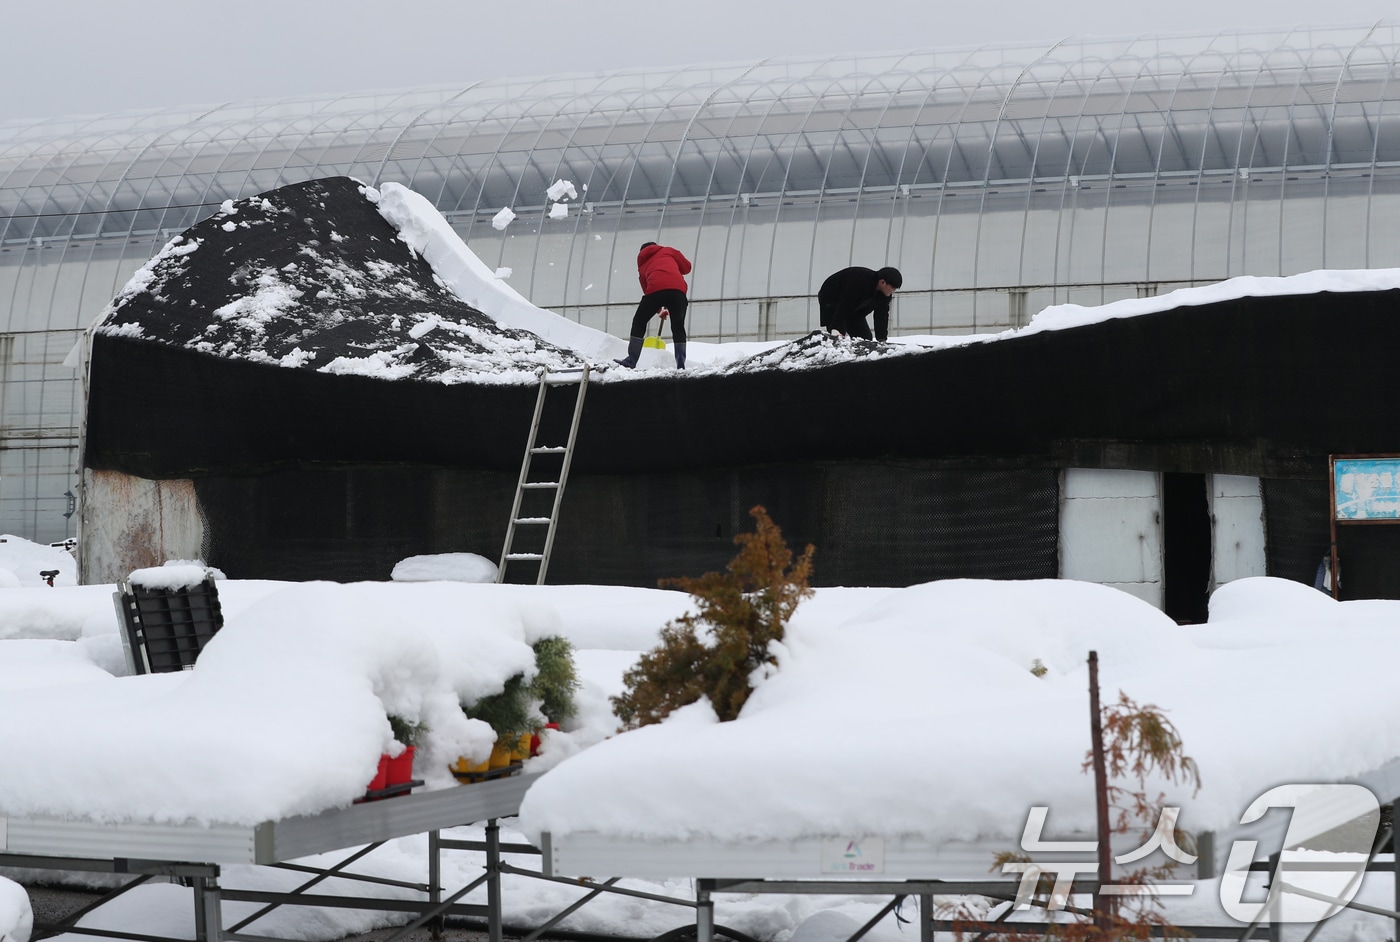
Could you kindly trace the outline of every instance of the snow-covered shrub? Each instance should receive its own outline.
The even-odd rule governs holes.
[[[694,596],[700,611],[668,623],[661,631],[661,645],[644,655],[624,676],[626,692],[610,700],[625,730],[656,723],[675,710],[707,696],[720,721],[734,720],[748,699],[756,673],[777,665],[772,646],[783,639],[785,625],[801,600],[813,594],[808,582],[815,548],[809,544],[795,564],[779,528],[760,505],[750,511],[756,522],[756,532],[736,534],[734,542],[742,548],[723,573],[711,572],[699,577],[664,580],[662,584],[680,587]]]

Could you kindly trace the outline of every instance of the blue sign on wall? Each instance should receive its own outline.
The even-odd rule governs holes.
[[[1380,458],[1338,458],[1333,461],[1333,490],[1336,521],[1365,520],[1400,520],[1400,457]]]

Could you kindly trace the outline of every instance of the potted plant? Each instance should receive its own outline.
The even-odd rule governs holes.
[[[536,656],[537,674],[530,686],[531,693],[540,703],[540,711],[549,722],[561,723],[573,717],[577,711],[575,695],[580,686],[573,658],[573,646],[566,637],[551,636],[539,640],[532,646]]]
[[[412,781],[412,769],[417,746],[427,731],[427,725],[420,721],[410,721],[402,717],[390,714],[388,718],[394,738],[406,747],[398,756],[389,757],[385,787],[404,784]]]
[[[540,703],[539,711],[547,721],[542,728],[560,729],[562,723],[572,718],[577,712],[575,695],[580,686],[573,657],[573,646],[566,637],[550,636],[539,640],[532,646],[536,656],[537,674],[530,686],[531,695]],[[541,727],[536,727],[528,737],[528,742],[522,744],[522,759],[535,755],[539,749]]]
[[[522,674],[516,674],[507,680],[502,692],[481,698],[475,703],[463,708],[468,717],[486,722],[497,735],[488,769],[504,768],[509,765],[522,736],[528,737],[536,727],[538,718],[536,702]]]
[[[370,781],[366,788],[367,793],[373,793],[386,789],[389,765],[391,761],[389,754],[381,754],[378,763],[377,770],[374,776]]]

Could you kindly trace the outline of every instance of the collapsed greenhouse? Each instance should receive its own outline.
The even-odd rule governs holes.
[[[905,585],[940,578],[1081,578],[1118,585],[1192,621],[1214,584],[1264,572],[1310,582],[1328,547],[1328,456],[1392,451],[1397,429],[1379,405],[1399,329],[1397,287],[1380,271],[1336,291],[1283,287],[1179,305],[1150,298],[1162,310],[968,338],[916,338],[890,346],[816,333],[681,370],[608,368],[606,337],[588,354],[512,326],[461,299],[460,278],[430,264],[386,215],[378,191],[350,178],[324,178],[232,203],[172,241],[112,303],[91,339],[84,451],[84,581],[163,559],[200,557],[236,578],[381,579],[408,555],[463,552],[499,557],[537,394],[536,370],[592,366],[550,581],[641,585],[723,566],[754,505],[765,505],[793,543],[818,546],[815,585]],[[1354,568],[1353,592],[1384,595],[1385,576]],[[1369,542],[1385,557],[1389,530],[1354,531]],[[562,430],[568,411],[549,406],[544,424]]]

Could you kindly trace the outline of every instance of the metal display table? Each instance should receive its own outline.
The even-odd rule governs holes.
[[[197,941],[224,942],[267,938],[240,934],[239,930],[275,906],[288,904],[412,912],[419,916],[404,932],[448,915],[487,919],[493,938],[500,938],[501,910],[499,871],[490,867],[476,880],[444,898],[441,882],[441,850],[448,849],[484,850],[497,864],[503,850],[496,819],[515,816],[525,793],[539,775],[519,775],[479,783],[355,804],[346,808],[252,825],[123,823],[115,824],[42,817],[0,819],[0,867],[131,874],[134,879],[73,918],[156,876],[168,876],[188,883],[193,887]],[[345,873],[342,869],[388,840],[421,833],[429,834],[429,883],[415,884]],[[220,888],[220,864],[269,865],[311,874],[311,879],[290,893],[255,892]],[[332,877],[419,891],[428,898],[421,900],[330,896],[308,893],[313,886]],[[269,905],[238,924],[225,929],[221,911],[222,900],[261,902]],[[485,842],[442,840],[440,830],[487,821]],[[332,868],[320,869],[288,863],[296,859],[351,848],[357,850]],[[456,903],[462,896],[485,883],[489,902],[483,907]],[[151,935],[123,935],[65,926],[65,932],[150,940]]]
[[[890,896],[894,899],[851,938],[860,938],[908,896],[919,898],[920,942],[931,942],[935,931],[976,931],[998,928],[936,919],[932,908],[934,896],[977,895],[1002,900],[1016,900],[1019,880],[988,873],[996,854],[1010,843],[942,842],[918,836],[871,840],[868,869],[833,873],[846,838],[810,838],[781,841],[692,838],[683,841],[647,840],[577,830],[564,835],[546,833],[540,838],[544,875],[557,880],[589,874],[658,879],[684,877],[696,880],[696,901],[671,901],[696,907],[695,940],[707,942],[725,934],[716,924],[713,893],[837,894]],[[1287,883],[1285,871],[1332,870],[1327,864],[1282,861],[1283,846],[1300,847],[1352,820],[1345,803],[1328,799],[1297,808],[1293,814],[1271,814],[1218,831],[1194,833],[1197,855],[1195,880],[1220,877],[1230,848],[1238,842],[1253,841],[1248,869],[1271,872],[1285,894],[1309,895],[1309,891]],[[1382,828],[1364,869],[1393,873],[1396,887],[1394,909],[1367,906],[1351,900],[1344,907],[1390,920],[1400,934],[1400,834]],[[1385,804],[1400,805],[1400,760],[1393,760],[1370,772],[1344,780],[1345,784],[1362,785]],[[1197,925],[1177,927],[1199,938],[1280,938],[1278,921],[1253,925]],[[1071,894],[1099,894],[1097,879],[1074,879]],[[1037,862],[1074,859],[1072,852],[1028,854]],[[1113,854],[1134,849],[1137,839],[1129,835],[1113,841]],[[1010,927],[1022,932],[1046,927],[1046,923],[1014,922]],[[1075,837],[1092,842],[1093,834]]]
[[[718,937],[747,938],[716,924],[714,894],[865,894],[893,898],[852,937],[858,939],[909,896],[918,898],[920,942],[931,942],[936,931],[976,931],[978,927],[935,918],[935,896],[979,895],[1002,900],[1016,899],[1018,878],[988,874],[989,864],[1003,844],[940,842],[922,836],[860,840],[859,865],[833,872],[852,851],[845,838],[811,838],[787,841],[697,839],[673,841],[631,839],[585,831],[542,835],[540,846],[501,843],[496,819],[516,816],[524,795],[539,775],[519,775],[458,787],[357,804],[347,808],[248,826],[214,825],[103,824],[50,818],[0,818],[0,866],[129,874],[135,879],[108,896],[115,896],[155,876],[173,877],[192,885],[198,942],[266,942],[266,937],[241,934],[242,929],[274,907],[288,904],[415,913],[417,918],[390,940],[451,915],[485,919],[492,942],[502,939],[501,875],[514,874],[582,888],[587,893],[529,935],[535,938],[602,893],[620,894],[695,909],[694,939],[709,942]],[[1272,815],[1216,833],[1197,833],[1197,879],[1219,877],[1227,848],[1241,840],[1257,841],[1251,869],[1271,871],[1281,881],[1286,869],[1309,869],[1309,865],[1279,865],[1284,841],[1294,847],[1345,822],[1345,809],[1324,803],[1294,817]],[[343,869],[389,839],[422,833],[428,834],[428,883],[416,884],[348,873]],[[231,864],[265,865],[307,873],[311,878],[288,894],[220,888],[218,867]],[[484,851],[484,873],[446,897],[441,878],[442,850]],[[1366,868],[1395,872],[1397,901],[1394,911],[1349,902],[1348,907],[1392,920],[1400,930],[1400,853],[1380,855],[1381,850],[1397,851],[1400,840],[1393,832],[1383,834]],[[419,899],[330,896],[308,892],[331,876],[415,891]],[[695,899],[674,898],[616,886],[624,878],[689,878],[695,880]],[[1400,794],[1399,759],[1348,782],[1365,786],[1387,803]],[[1178,926],[1200,938],[1250,938],[1258,926]],[[266,906],[233,926],[223,927],[221,901],[260,902]],[[443,840],[440,830],[485,821],[485,841]],[[344,860],[325,870],[292,863],[298,858],[354,848]],[[542,855],[540,872],[505,864],[502,853]],[[156,937],[63,927],[68,933],[163,942]],[[1069,892],[1094,895],[1101,889],[1096,879],[1073,879]],[[457,903],[463,896],[485,885],[486,906]],[[1020,932],[1046,924],[1017,922],[1011,925]],[[1259,932],[1279,939],[1277,922]]]

